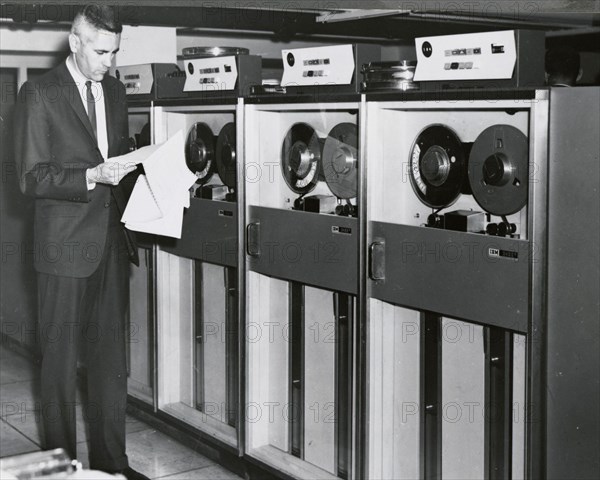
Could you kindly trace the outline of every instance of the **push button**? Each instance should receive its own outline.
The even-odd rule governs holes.
[[[109,208],[110,206],[110,201],[109,203],[108,201],[104,203],[104,206],[105,208]]]

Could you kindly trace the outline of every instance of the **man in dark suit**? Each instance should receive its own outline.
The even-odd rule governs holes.
[[[35,244],[34,264],[38,277],[39,323],[42,352],[41,383],[41,402],[45,436],[45,449],[64,447],[72,458],[76,458],[76,432],[75,411],[78,350],[82,346],[87,373],[88,399],[84,406],[84,417],[89,424],[90,467],[139,479],[148,478],[129,468],[125,447],[125,416],[127,377],[125,350],[125,322],[129,299],[129,274],[128,257],[136,254],[135,242],[119,221],[125,201],[122,179],[135,169],[134,165],[121,165],[110,158],[128,152],[128,122],[124,85],[106,74],[119,47],[122,27],[112,8],[97,5],[84,7],[76,14],[69,38],[71,54],[64,62],[34,83],[25,83],[19,94],[15,122],[16,156],[20,166],[20,185],[23,192],[35,198],[34,240]]]

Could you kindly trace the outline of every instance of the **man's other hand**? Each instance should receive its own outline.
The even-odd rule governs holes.
[[[102,183],[112,185],[117,185],[121,180],[125,176],[136,169],[136,165],[132,163],[128,164],[125,164],[117,162],[113,162],[109,161],[104,162],[93,168],[88,169],[86,172],[86,179],[88,180],[88,184],[95,183]]]

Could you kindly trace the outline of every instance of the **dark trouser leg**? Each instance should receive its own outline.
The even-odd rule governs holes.
[[[42,414],[46,449],[64,448],[72,458],[76,458],[76,435],[75,412],[77,355],[80,327],[79,321],[80,305],[85,287],[86,279],[80,279],[54,276],[40,273],[38,277],[40,336],[43,356],[41,370],[41,392]]]
[[[89,424],[90,466],[95,469],[111,471],[121,470],[129,466],[125,450],[125,415],[127,383],[125,349],[125,319],[129,298],[129,267],[122,232],[112,228],[107,234],[107,246],[97,270],[88,278],[73,278],[42,274],[38,275],[40,332],[43,357],[41,376],[41,397],[46,449],[63,447],[72,458],[76,458],[76,432],[75,409],[78,349],[82,337],[88,378],[88,401],[83,414]]]
[[[126,468],[128,464],[125,447],[125,412],[127,396],[126,348],[125,341],[126,328],[125,323],[127,310],[129,303],[129,267],[122,232],[114,230],[109,233],[107,241],[109,245],[97,272],[91,277],[86,296],[86,304],[92,307],[82,333],[86,349],[88,384],[88,400],[85,412],[85,417],[89,424],[90,466],[94,470],[117,471]]]

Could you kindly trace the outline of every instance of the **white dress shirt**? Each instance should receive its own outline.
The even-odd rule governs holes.
[[[108,140],[107,131],[106,112],[102,84],[87,78],[83,75],[76,66],[72,55],[67,58],[66,65],[77,86],[84,108],[87,111],[86,81],[91,81],[91,90],[96,102],[96,115],[97,137],[98,147],[104,159],[108,158]],[[87,183],[90,190],[95,187],[95,183]]]

